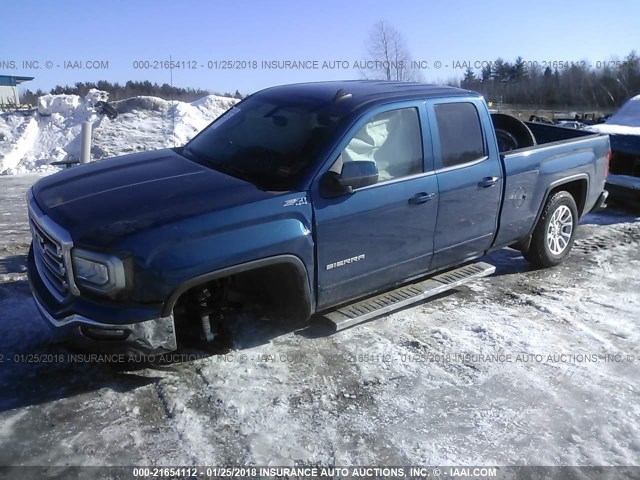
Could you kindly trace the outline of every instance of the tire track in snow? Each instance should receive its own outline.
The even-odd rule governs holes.
[[[203,465],[223,464],[216,451],[216,445],[211,443],[207,429],[213,427],[210,417],[203,414],[198,408],[194,408],[193,403],[194,396],[201,392],[204,385],[201,376],[193,371],[194,365],[189,363],[177,367],[174,372],[165,372],[162,378],[154,384],[154,389],[167,422],[167,427],[174,432],[177,437],[177,443],[176,448],[179,458],[185,458],[182,464]]]

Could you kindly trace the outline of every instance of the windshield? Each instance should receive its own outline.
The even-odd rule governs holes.
[[[290,189],[310,165],[324,143],[335,130],[343,115],[333,101],[305,98],[270,98],[265,92],[250,97],[228,111],[187,144],[184,153],[198,163],[251,182],[264,189]]]

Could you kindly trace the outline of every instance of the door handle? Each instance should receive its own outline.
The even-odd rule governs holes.
[[[409,198],[409,203],[412,204],[416,205],[425,203],[434,198],[437,195],[434,193],[428,193],[422,192],[415,195],[410,199]]]
[[[484,177],[479,183],[478,181],[478,186],[482,188],[487,188],[491,187],[495,185],[499,179],[499,177]]]

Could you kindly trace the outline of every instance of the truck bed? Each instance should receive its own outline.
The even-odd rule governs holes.
[[[538,145],[541,145],[556,142],[560,142],[597,135],[601,135],[590,131],[567,128],[536,122],[524,122],[533,134]]]
[[[609,174],[607,178],[606,187],[610,194],[612,199],[634,207],[640,206],[640,135],[609,133],[610,144],[612,152]],[[597,134],[591,131],[576,130],[556,127],[555,126],[532,122],[525,122],[534,135],[538,144],[546,144],[550,142],[561,142],[570,141],[580,138],[584,138],[594,135],[607,135],[603,133]]]

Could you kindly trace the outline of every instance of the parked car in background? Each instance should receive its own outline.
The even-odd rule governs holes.
[[[577,121],[563,120],[555,122],[555,126],[556,125],[563,128],[582,129],[586,128],[588,126],[587,125]]]

